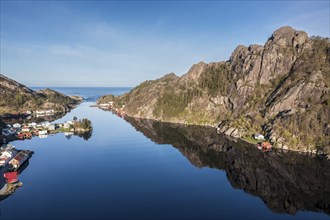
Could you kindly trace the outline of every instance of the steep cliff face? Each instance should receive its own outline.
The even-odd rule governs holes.
[[[305,31],[298,31],[290,27],[282,27],[274,32],[264,45],[238,46],[227,62],[216,62],[207,64],[202,62],[194,65],[187,73],[180,77],[170,75],[154,81],[146,81],[128,93],[118,97],[111,97],[117,107],[125,106],[127,114],[134,117],[139,117],[171,122],[217,126],[226,134],[236,137],[248,136],[254,133],[263,133],[274,143],[281,148],[330,154],[330,109],[330,97],[329,93],[330,75],[330,42],[328,38],[314,37],[309,37]]]
[[[0,75],[0,114],[4,114],[9,113],[9,114],[40,109],[52,109],[63,112],[68,110],[72,108],[82,100],[77,97],[70,97],[60,93],[53,90],[48,89],[37,91],[35,91],[1,74]]]

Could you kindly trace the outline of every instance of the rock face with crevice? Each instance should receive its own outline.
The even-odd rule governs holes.
[[[264,45],[238,46],[231,55],[229,60],[224,62],[200,63],[193,65],[187,73],[180,77],[172,73],[162,78],[144,82],[130,92],[121,96],[111,98],[117,108],[124,106],[126,113],[130,116],[179,123],[218,126],[223,133],[236,137],[250,136],[254,133],[262,133],[278,147],[286,149],[330,155],[330,97],[329,93],[330,79],[330,42],[328,38],[316,37],[309,37],[306,32],[293,29],[292,27],[281,27],[273,33]],[[108,98],[103,97],[99,102]]]

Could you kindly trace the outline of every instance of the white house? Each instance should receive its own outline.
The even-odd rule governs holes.
[[[108,107],[109,105],[109,103],[102,103],[98,105],[101,107]]]
[[[48,130],[53,130],[51,131],[55,130],[55,126],[56,125],[52,124],[48,126],[48,128],[47,126]]]
[[[63,127],[67,129],[71,127],[71,124],[70,124],[66,122],[66,124],[65,122]]]
[[[49,122],[44,122],[40,124],[43,125],[41,126],[46,128],[52,124]]]
[[[1,156],[1,157],[5,157],[10,158],[12,157],[12,152],[7,150],[3,152]]]
[[[49,132],[46,130],[42,130],[38,132],[38,135],[45,135]]]
[[[254,134],[254,139],[259,140],[264,140],[264,136],[260,134]]]
[[[52,109],[48,110],[46,110],[45,113],[48,114],[53,114],[55,111]]]
[[[33,122],[31,123],[30,124],[29,122],[28,127],[31,127],[36,128],[37,124],[38,123]]]
[[[29,127],[25,126],[22,127],[22,132],[29,132],[30,131]]]
[[[21,125],[17,123],[15,123],[14,125],[13,123],[13,128],[21,128]]]

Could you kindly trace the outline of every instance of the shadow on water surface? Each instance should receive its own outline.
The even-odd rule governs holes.
[[[306,211],[323,212],[330,215],[330,163],[326,159],[292,152],[281,152],[277,151],[267,152],[263,152],[246,143],[239,140],[230,140],[225,136],[217,134],[215,129],[205,127],[174,124],[142,119],[135,119],[126,117],[125,120],[129,122],[135,129],[143,134],[157,144],[169,144],[178,149],[195,167],[207,167],[224,170],[229,181],[233,188],[241,189],[250,194],[261,198],[270,210],[276,213],[285,213],[294,214],[298,211]]]

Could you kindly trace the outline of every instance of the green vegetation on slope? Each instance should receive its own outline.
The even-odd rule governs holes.
[[[193,98],[200,97],[202,93],[202,91],[197,88],[190,88],[186,90],[177,90],[173,89],[167,89],[158,100],[156,104],[156,106],[153,112],[156,117],[160,117],[167,118],[177,117],[179,115],[184,111],[187,106],[191,102]]]
[[[330,38],[310,37],[303,31],[297,31],[289,27],[283,27],[273,33],[264,46],[258,45],[251,45],[250,47],[240,46],[234,51],[229,61],[209,64],[201,63],[196,64],[183,77],[177,77],[170,74],[157,80],[147,81],[141,84],[129,93],[118,97],[110,97],[118,107],[124,105],[128,115],[172,122],[181,122],[193,124],[221,125],[221,131],[229,135],[240,137],[247,137],[254,133],[263,133],[274,143],[281,147],[286,146],[290,149],[309,151],[316,149],[323,153],[330,154],[330,129],[329,125],[330,117],[330,98],[329,94],[330,78]]]
[[[220,95],[224,96],[228,94],[227,86],[231,84],[231,82],[232,82],[230,74],[230,66],[228,63],[224,63],[218,67],[212,66],[208,67],[206,71],[202,74],[199,80],[199,84],[200,86],[203,90],[207,90],[209,95],[213,97],[214,97],[220,94]]]
[[[28,110],[32,111],[42,109],[53,109],[59,111],[64,111],[71,108],[79,103],[80,99],[76,98],[72,98],[60,93],[53,90],[47,89],[38,91],[34,91],[23,85],[5,76],[0,74],[0,92],[1,96],[0,103],[0,114],[20,112],[23,112]]]

